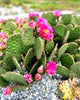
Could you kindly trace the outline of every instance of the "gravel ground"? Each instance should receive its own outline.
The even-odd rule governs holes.
[[[2,92],[3,90],[3,88],[0,88],[0,100],[61,100],[59,97],[59,96],[56,90],[59,84],[60,82],[61,84],[61,79],[62,77],[61,76],[57,74],[56,76],[56,74],[53,76],[49,76],[46,74],[42,77],[41,81],[35,83],[31,86],[27,88],[23,91],[12,92],[12,93],[6,96],[3,96]]]

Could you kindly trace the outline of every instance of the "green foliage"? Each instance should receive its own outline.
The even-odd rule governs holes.
[[[80,61],[80,54],[75,54],[75,61]]]
[[[36,39],[34,46],[34,51],[36,55],[37,59],[40,59],[42,56],[44,48],[43,45],[43,41],[40,37]]]
[[[62,45],[58,51],[57,55],[59,59],[63,54],[64,54],[68,47],[68,43],[64,43],[66,44]]]
[[[72,23],[77,24],[78,20],[77,16],[73,16],[72,19]]]
[[[8,83],[9,85],[8,81],[4,80],[0,75],[0,87],[7,87]]]
[[[20,72],[22,75],[23,73],[23,72],[20,65],[19,64],[16,58],[14,56],[12,59],[15,65]]]
[[[12,21],[8,22],[7,21],[6,28],[7,28],[12,30],[13,32],[16,28],[16,26],[14,22]]]
[[[6,80],[10,82],[12,82],[18,84],[27,85],[27,82],[23,76],[14,72],[8,72],[4,75],[6,76]]]
[[[78,44],[74,42],[70,42],[68,45],[68,47],[66,51],[67,52],[71,54],[75,53],[76,48],[77,50]]]
[[[62,65],[68,68],[69,70],[70,68],[70,66],[74,64],[74,60],[72,56],[70,54],[66,53],[65,53],[61,56],[60,60]]]
[[[64,37],[62,36],[64,36],[66,31],[66,27],[64,25],[60,24],[58,26],[57,24],[54,28],[54,32],[60,36]]]
[[[56,18],[53,14],[53,13],[50,12],[46,14],[44,12],[42,16],[42,17],[46,19],[47,19],[48,23],[52,25],[52,26],[55,25],[56,25],[57,21],[56,23]]]
[[[78,75],[79,75],[80,78],[80,62],[76,62],[78,63],[74,63],[70,68],[72,71]]]
[[[61,19],[64,25],[65,24],[66,25],[71,23],[71,15],[70,14],[66,14],[64,15],[63,15]]]
[[[28,71],[30,70],[30,67],[28,67],[28,64],[31,63],[32,60],[34,56],[33,48],[30,48],[27,53],[24,59],[24,63]]]
[[[12,91],[21,91],[27,88],[27,86],[23,85],[16,85],[11,87],[12,89]]]
[[[48,41],[46,45],[46,52],[52,53],[50,52],[52,51],[54,47],[54,43],[52,39],[51,41]]]
[[[23,32],[22,36],[22,40],[24,45],[28,46],[32,46],[35,42],[35,37],[33,35],[33,29],[30,27],[29,27]]]
[[[68,76],[69,78],[69,69],[61,65],[58,65],[56,71],[56,73],[62,75],[62,76],[67,78]]]

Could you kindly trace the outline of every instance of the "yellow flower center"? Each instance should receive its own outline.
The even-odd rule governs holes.
[[[49,34],[49,31],[45,29],[44,28],[44,32],[48,34]]]

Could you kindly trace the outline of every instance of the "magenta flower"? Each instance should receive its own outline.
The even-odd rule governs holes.
[[[29,19],[29,18],[28,16],[25,20],[25,23],[27,23]]]
[[[34,31],[36,27],[36,24],[33,20],[31,21],[27,24],[33,28]]]
[[[19,22],[19,27],[23,26],[23,19],[20,19]]]
[[[2,32],[0,32],[0,38],[2,38],[3,34],[2,36]]]
[[[61,11],[59,10],[55,10],[54,12],[54,16],[59,17],[61,16]]]
[[[0,42],[0,50],[5,48],[5,44],[2,42]]]
[[[42,65],[37,69],[38,73],[43,73],[44,69],[43,71],[43,65]]]
[[[53,38],[54,34],[53,36],[53,31],[52,27],[49,27],[48,25],[44,25],[42,26],[37,30],[40,32],[40,36],[47,41],[49,41]]]
[[[32,17],[39,17],[40,15],[39,14],[35,12],[33,12],[29,13],[29,15],[30,19]]]
[[[3,91],[3,95],[7,95],[11,93],[12,92],[12,88],[10,87],[6,87]]]
[[[41,74],[37,73],[35,76],[35,78],[37,81],[41,80],[42,76],[41,78]]]
[[[27,83],[31,83],[33,81],[32,76],[33,75],[27,74],[25,76],[24,74],[24,78],[29,82]]]
[[[37,26],[40,27],[45,24],[46,26],[47,24],[47,20],[43,18],[38,18],[37,21]]]
[[[49,75],[53,75],[57,72],[55,70],[57,67],[56,63],[54,63],[54,62],[50,60],[47,64],[46,68],[45,69],[45,70],[48,75],[51,74]]]
[[[16,24],[19,24],[19,18],[17,17],[14,19],[16,20]]]
[[[0,23],[5,23],[6,21],[6,19],[0,19]]]
[[[8,38],[8,34],[6,32],[2,32],[3,36],[6,36],[4,37]]]

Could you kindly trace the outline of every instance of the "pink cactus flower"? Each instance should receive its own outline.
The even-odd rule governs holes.
[[[47,64],[46,68],[45,69],[45,70],[48,75],[51,74],[49,75],[53,75],[57,72],[55,70],[57,67],[56,63],[54,63],[54,62],[50,60]]]
[[[47,41],[49,41],[54,37],[53,32],[53,31],[52,27],[49,27],[48,25],[44,25],[42,26],[37,30],[40,32],[40,36]]]
[[[6,87],[3,91],[3,95],[7,95],[11,93],[12,92],[12,88],[10,87]]]
[[[24,78],[29,82],[27,83],[31,83],[33,81],[32,76],[33,75],[27,74],[25,76],[24,74]]]
[[[41,74],[37,73],[35,76],[35,78],[37,81],[41,80],[42,76],[41,78]]]
[[[54,16],[59,17],[61,16],[61,11],[59,10],[55,10],[54,12]]]
[[[38,73],[43,73],[44,69],[43,71],[43,65],[42,65],[37,69]]]
[[[2,42],[0,42],[0,50],[5,48],[5,44]]]
[[[30,19],[32,17],[39,17],[40,15],[36,12],[33,12],[29,13],[29,15]]]
[[[2,38],[2,40],[5,44],[7,42],[8,38]]]
[[[29,18],[28,16],[25,20],[25,23],[27,23],[29,19]]]
[[[5,23],[6,21],[6,19],[0,19],[0,23]]]
[[[34,31],[36,27],[36,23],[32,20],[33,21],[30,21],[28,25],[32,27]]]
[[[16,20],[16,24],[19,24],[19,18],[17,17],[14,19]]]
[[[8,38],[8,34],[6,32],[2,32],[3,36],[6,36],[4,37]]]
[[[0,38],[2,38],[3,34],[2,36],[2,32],[0,32]]]
[[[19,27],[22,27],[24,22],[23,23],[23,19],[20,19],[19,22]]]
[[[38,18],[37,21],[37,26],[40,27],[41,27],[41,26],[46,24],[47,26],[47,20],[43,18]]]

